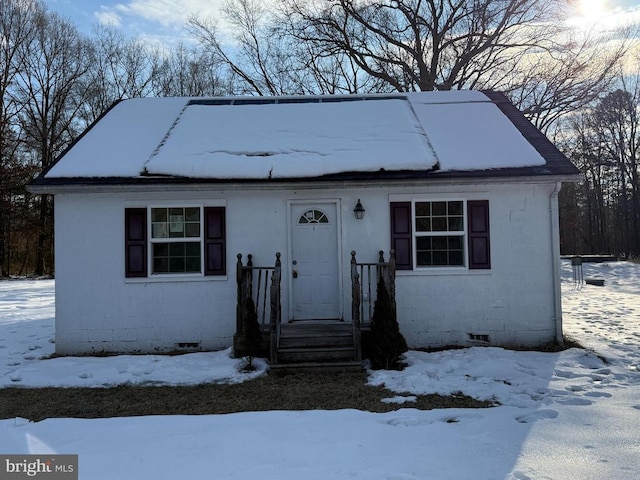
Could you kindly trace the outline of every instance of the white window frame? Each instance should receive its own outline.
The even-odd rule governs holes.
[[[464,270],[468,270],[469,261],[468,258],[468,234],[467,230],[468,226],[467,199],[458,197],[421,197],[417,196],[410,199],[412,216],[411,220],[412,234],[412,257],[414,271]],[[460,231],[454,231],[418,232],[416,226],[416,203],[426,203],[444,202],[462,202],[463,221],[463,229]],[[448,237],[450,236],[462,236],[463,260],[462,265],[418,265],[418,258],[417,237]]]
[[[156,204],[147,206],[147,226],[148,258],[147,260],[148,278],[175,278],[204,277],[204,203],[178,203]],[[170,209],[173,208],[199,208],[199,237],[170,237],[154,239],[153,234],[153,209]],[[185,242],[194,243],[199,242],[200,258],[200,267],[199,272],[154,272],[154,244],[182,243]]]

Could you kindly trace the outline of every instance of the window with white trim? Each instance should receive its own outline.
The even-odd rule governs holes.
[[[179,206],[125,208],[125,273],[127,277],[147,277],[151,275],[226,275],[225,246],[226,241],[225,214],[225,207]]]
[[[414,226],[416,261],[416,267],[449,266],[465,266],[465,252],[464,201],[414,201]]]
[[[202,268],[201,256],[202,246],[201,211],[200,207],[175,207],[151,208],[151,274],[202,273]]]
[[[401,270],[409,270],[440,267],[466,267],[470,269],[490,269],[489,216],[489,202],[485,200],[463,200],[459,199],[417,200],[390,202],[391,230],[391,247],[396,253],[396,269]]]

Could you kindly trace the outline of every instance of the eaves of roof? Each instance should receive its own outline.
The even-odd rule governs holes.
[[[144,177],[59,178],[46,179],[42,175],[29,185],[29,191],[36,194],[49,193],[59,193],[65,191],[120,190],[124,189],[139,190],[173,187],[180,190],[193,187],[202,188],[221,186],[228,188],[267,188],[295,186],[306,186],[310,188],[328,188],[342,186],[358,185],[371,187],[389,184],[400,185],[433,184],[448,184],[542,182],[576,181],[581,178],[578,170],[564,172],[552,171],[544,166],[533,167],[464,171],[394,171],[362,172],[345,172],[311,178],[249,179],[212,179],[152,176]]]
[[[581,176],[580,172],[552,142],[521,113],[507,98],[503,93],[494,91],[482,91],[503,113],[546,161],[546,169],[553,174],[558,175],[574,175]]]

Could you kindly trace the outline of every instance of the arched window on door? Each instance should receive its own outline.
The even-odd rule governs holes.
[[[330,223],[329,219],[325,213],[320,210],[314,209],[309,209],[301,214],[298,220],[298,224],[326,224]]]

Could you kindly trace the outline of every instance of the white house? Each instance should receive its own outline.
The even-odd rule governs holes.
[[[55,194],[56,296],[56,353],[63,354],[94,352],[152,352],[219,349],[232,344],[237,325],[237,254],[252,255],[253,266],[273,266],[277,251],[281,261],[280,303],[282,328],[312,320],[315,327],[352,323],[352,250],[360,263],[377,263],[379,251],[396,255],[395,294],[399,327],[412,348],[479,344],[533,346],[562,339],[559,275],[558,196],[562,181],[576,181],[579,171],[499,92],[453,91],[386,95],[224,98],[148,98],[125,100],[114,105],[29,187],[32,192]],[[364,325],[376,291],[360,290]],[[269,297],[262,296],[257,307],[268,310]],[[361,219],[355,218],[356,205],[365,211]]]

